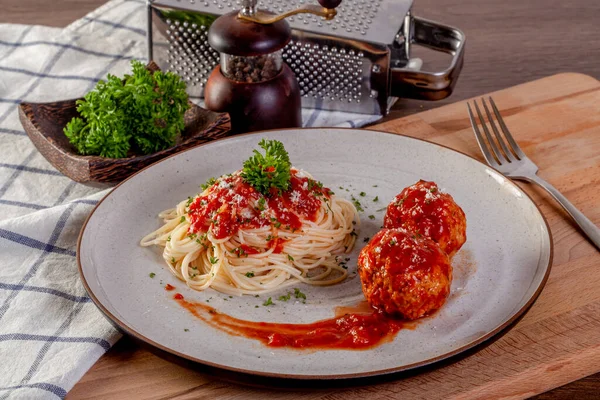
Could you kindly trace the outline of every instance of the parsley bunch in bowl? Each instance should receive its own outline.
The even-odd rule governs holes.
[[[150,154],[174,146],[177,137],[184,128],[184,113],[189,107],[185,83],[174,73],[157,71],[153,73],[147,69],[143,63],[135,60],[131,62],[132,75],[126,74],[122,79],[109,74],[106,81],[99,81],[94,90],[86,94],[83,100],[77,100],[77,110],[82,118],[75,117],[64,128],[65,135],[81,155],[97,155],[109,158],[122,158],[135,154]]]

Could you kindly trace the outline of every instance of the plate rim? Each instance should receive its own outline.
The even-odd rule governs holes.
[[[258,131],[228,136],[197,145],[156,161],[133,174],[118,184],[95,205],[83,224],[77,240],[76,258],[80,278],[88,295],[96,306],[112,324],[129,335],[145,344],[172,355],[202,365],[242,374],[281,379],[290,379],[302,381],[309,380],[337,380],[362,378],[383,375],[411,370],[438,362],[453,357],[489,340],[499,334],[525,314],[536,301],[546,284],[552,268],[554,255],[554,240],[548,221],[532,197],[513,181],[496,169],[461,151],[442,144],[404,134],[373,129],[338,127],[303,127],[299,128],[289,128]],[[81,242],[89,221],[103,201],[122,185],[147,169],[168,159],[213,143],[246,136],[285,131],[292,130],[340,130],[367,131],[403,137],[446,149],[468,158],[506,178],[507,182],[530,200],[542,218],[549,241],[549,257],[544,276],[535,291],[523,306],[506,321],[494,329],[482,336],[458,348],[435,357],[402,366],[355,373],[327,375],[278,373],[252,370],[230,366],[200,359],[175,350],[154,341],[129,326],[110,312],[95,295],[88,284],[84,274],[80,256],[80,250]]]

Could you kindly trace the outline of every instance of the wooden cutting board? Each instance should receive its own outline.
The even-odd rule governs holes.
[[[69,394],[69,398],[192,398],[261,399],[266,398],[291,399],[384,399],[397,397],[434,399],[461,398],[522,398],[543,392],[600,371],[600,252],[586,240],[564,212],[545,192],[529,184],[518,184],[532,197],[548,220],[554,240],[554,260],[550,277],[541,295],[526,315],[500,338],[470,354],[409,376],[399,375],[353,387],[343,385],[287,391],[259,389],[228,382],[172,364],[141,349],[128,339],[122,340],[89,371]],[[493,96],[513,134],[526,153],[540,168],[540,175],[553,184],[596,224],[600,226],[600,82],[588,76],[577,74],[560,74],[497,92]],[[421,138],[456,149],[483,161],[468,121],[465,102],[461,102],[380,124],[372,128]]]

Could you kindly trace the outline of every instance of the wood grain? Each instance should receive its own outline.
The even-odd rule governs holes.
[[[398,101],[387,120],[442,106],[450,103],[560,72],[577,71],[600,79],[600,43],[597,39],[599,31],[600,3],[587,0],[530,0],[415,0],[414,9],[417,15],[459,27],[467,34],[465,65],[454,94],[448,99],[438,102]],[[182,398],[199,396],[200,391],[193,388],[200,385],[212,386],[217,397],[223,397],[225,383],[209,384],[209,380],[183,368],[174,366],[138,348],[131,341],[124,339],[97,364],[91,374],[75,387],[70,397],[75,398],[95,395],[93,389],[110,392],[114,382],[108,376],[122,376],[116,380],[117,385],[148,386],[148,380],[156,375],[144,373],[150,371],[169,378],[170,393]],[[0,22],[64,26],[104,3],[106,0],[62,0],[58,2],[35,0],[3,0]],[[570,259],[576,260],[590,251],[589,245],[565,218],[565,214],[539,190],[525,185],[527,191],[536,195],[545,215],[554,219],[552,227],[556,241],[562,244],[556,251],[556,263],[564,263]],[[598,203],[598,198],[590,188],[590,183],[581,182],[581,176],[596,171],[596,188],[598,180],[597,168],[571,170],[557,180],[542,168],[542,175],[553,183],[577,205]],[[600,373],[538,396],[537,399],[597,398],[600,388]],[[425,66],[438,69],[447,63],[447,58],[429,53],[415,52],[426,60]],[[581,137],[571,146],[565,141],[560,148],[563,152],[568,147],[567,155],[577,155],[578,150],[587,143]],[[407,132],[421,125],[424,137],[435,138],[435,129],[426,127],[416,120],[406,126]],[[541,144],[545,150],[535,157],[554,152],[553,145],[541,143],[547,136],[541,135],[528,139],[534,144]],[[467,132],[456,143],[473,143]],[[566,157],[562,157],[553,168],[562,170]],[[103,381],[98,371],[115,370],[113,375],[106,374]],[[148,397],[160,397],[165,394],[159,390],[155,394],[150,390]],[[447,117],[448,125],[465,122]],[[452,130],[438,124],[437,128],[444,132]],[[600,134],[592,130],[586,137]],[[523,128],[530,128],[533,123],[528,123]],[[576,158],[570,163],[577,163],[581,158]],[[131,391],[132,397],[142,397]],[[464,116],[463,111],[455,115]],[[533,151],[530,145],[526,151]],[[190,390],[188,394],[179,391]]]
[[[71,398],[127,398],[137,396],[151,398],[199,398],[256,399],[263,398],[320,400],[341,399],[381,399],[398,396],[405,398],[452,399],[525,398],[600,371],[600,274],[600,254],[579,232],[565,214],[545,193],[527,184],[520,184],[539,206],[549,222],[555,243],[554,263],[548,283],[537,301],[526,315],[500,338],[466,357],[459,357],[440,366],[421,370],[419,374],[401,374],[367,382],[355,387],[311,387],[289,392],[254,388],[224,381],[211,376],[171,364],[125,341],[116,346],[89,371],[70,393]],[[542,176],[560,189],[595,223],[600,223],[600,196],[597,192],[600,176],[600,113],[594,112],[600,100],[600,82],[582,74],[561,74],[495,93],[494,97],[514,135],[531,159],[540,166]],[[468,121],[465,103],[458,103],[378,125],[373,128],[419,137],[451,147],[482,160]]]

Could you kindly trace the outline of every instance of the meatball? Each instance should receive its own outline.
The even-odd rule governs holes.
[[[422,237],[418,238],[412,233],[400,228],[398,229],[381,229],[360,252],[358,260],[358,269],[364,294],[371,307],[393,315],[398,315],[406,319],[413,320],[429,314],[442,306],[449,295],[452,277],[452,268],[448,257],[435,242],[428,238]]]
[[[437,243],[443,251],[447,253],[451,259],[466,241],[466,218],[464,212],[455,202],[451,195],[441,192],[434,182],[420,180],[419,182],[402,190],[388,206],[384,221],[384,228],[403,228],[414,233],[418,236],[422,235],[431,239]]]

